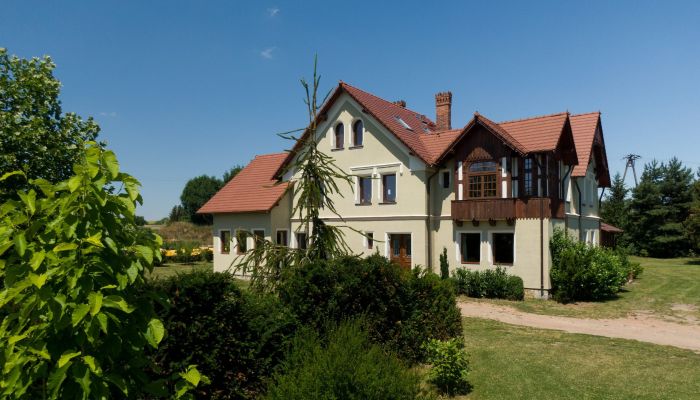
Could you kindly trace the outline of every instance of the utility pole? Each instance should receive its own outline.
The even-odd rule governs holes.
[[[630,168],[632,169],[633,177],[634,177],[635,187],[636,187],[638,183],[637,178],[635,166],[635,161],[641,158],[641,156],[634,154],[628,154],[621,159],[626,160],[626,164],[625,169],[623,176],[623,183],[624,181],[629,167]]]

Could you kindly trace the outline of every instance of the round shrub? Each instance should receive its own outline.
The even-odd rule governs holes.
[[[422,398],[419,375],[409,369],[397,358],[385,352],[381,347],[372,343],[366,331],[361,328],[361,323],[356,321],[342,323],[330,331],[326,340],[307,330],[295,339],[290,353],[283,363],[273,382],[269,387],[265,398],[273,400],[340,399],[377,400]]]
[[[199,388],[195,394],[197,398],[226,399],[252,399],[262,392],[275,367],[280,363],[297,327],[295,320],[289,312],[275,297],[267,295],[257,295],[241,291],[230,274],[198,271],[179,275],[168,279],[155,281],[153,285],[168,296],[168,305],[159,310],[168,334],[152,357],[156,366],[154,372],[157,376],[166,378],[190,364],[197,364],[199,371],[210,379],[210,384]]]
[[[285,274],[278,288],[279,297],[284,304],[291,308],[300,321],[322,331],[329,321],[336,322],[361,315],[365,317],[369,336],[375,341],[386,344],[405,360],[418,361],[424,356],[423,343],[430,338],[447,339],[461,335],[461,317],[456,305],[453,286],[449,280],[442,280],[437,275],[421,270],[406,271],[381,256],[375,255],[364,259],[357,257],[344,257],[329,261],[320,261]]]
[[[462,338],[443,341],[433,339],[427,342],[425,346],[428,354],[428,360],[432,365],[428,375],[429,381],[439,388],[442,392],[451,396],[457,394],[464,394],[468,392],[471,387],[468,381],[467,376],[469,368],[468,356],[464,348]]]
[[[455,271],[452,279],[454,283],[457,293],[470,297],[481,298],[496,298],[512,300],[524,300],[524,287],[522,279],[517,276],[507,274],[506,270],[500,266],[495,269],[490,269],[482,271],[472,271],[462,268],[460,268]]]

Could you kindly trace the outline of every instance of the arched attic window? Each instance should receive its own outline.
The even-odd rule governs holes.
[[[343,123],[338,123],[335,128],[334,132],[335,138],[335,149],[342,149],[344,146],[344,127]]]
[[[363,135],[364,129],[362,120],[357,120],[353,125],[353,146],[362,146],[363,144]]]

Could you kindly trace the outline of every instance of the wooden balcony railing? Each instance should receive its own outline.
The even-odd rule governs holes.
[[[476,199],[458,200],[452,201],[451,212],[452,219],[467,221],[504,220],[520,218],[539,218],[541,213],[543,218],[563,218],[564,214],[563,202],[561,200],[544,197],[534,197],[530,198],[508,198]]]

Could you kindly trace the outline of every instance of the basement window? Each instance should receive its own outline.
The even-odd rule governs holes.
[[[514,233],[493,233],[492,248],[493,246],[493,256],[494,264],[499,265],[505,264],[512,265],[514,262]]]

